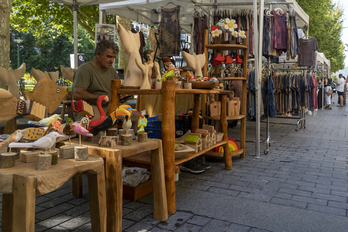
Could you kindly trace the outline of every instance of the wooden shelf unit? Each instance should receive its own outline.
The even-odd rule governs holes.
[[[224,155],[223,153],[211,151],[209,151],[205,153],[205,155],[217,157],[223,157]],[[233,151],[232,153],[232,157],[235,156],[241,155],[244,151],[244,149],[239,149],[241,150]]]
[[[121,80],[113,80],[111,86],[112,93],[110,107],[109,105],[108,114],[112,112],[119,106],[120,98],[120,94],[132,94],[136,95],[157,94],[161,94],[162,100],[162,138],[166,188],[168,207],[168,213],[172,214],[176,212],[175,201],[175,165],[187,161],[204,153],[217,146],[224,146],[224,151],[225,167],[228,171],[232,169],[232,154],[228,146],[227,125],[226,115],[227,97],[228,92],[221,92],[220,90],[194,89],[175,89],[175,81],[163,81],[161,90],[143,90],[137,89],[121,88]],[[217,94],[221,95],[221,111],[220,122],[222,130],[224,134],[223,140],[210,148],[197,153],[191,153],[175,159],[175,94],[194,94],[194,103],[191,130],[194,134],[199,127],[200,95],[202,96],[201,101],[205,103],[203,96],[207,94]],[[138,159],[133,159],[134,162],[142,162],[146,166],[146,161],[143,156]],[[133,161],[127,158],[130,162]]]
[[[241,120],[240,135],[240,150],[232,153],[232,156],[236,155],[240,155],[241,158],[245,158],[245,152],[246,130],[246,120],[247,86],[247,74],[248,40],[247,40],[248,36],[246,33],[246,38],[244,39],[243,44],[208,44],[209,39],[208,37],[209,33],[208,30],[205,30],[204,37],[204,51],[206,58],[206,63],[203,69],[203,75],[207,77],[208,57],[208,49],[212,49],[216,51],[216,55],[222,51],[231,50],[243,50],[244,53],[242,65],[243,65],[243,73],[242,77],[234,77],[218,78],[219,80],[226,81],[238,80],[242,81],[242,93],[241,110],[240,115],[236,116],[226,116],[226,120]],[[203,117],[213,119],[215,122],[220,119],[217,117],[205,117],[205,113],[202,107]],[[204,155],[214,154],[216,153],[210,151]],[[220,94],[225,94],[230,91],[221,91]],[[215,72],[219,69],[216,65]],[[207,98],[204,95],[205,103]],[[217,128],[217,123],[215,123],[215,128]]]
[[[243,115],[231,116],[227,115],[226,118],[228,120],[239,120],[244,118],[247,116]],[[211,117],[209,116],[204,117],[207,119],[216,120],[220,120],[219,117],[220,116],[215,116]]]

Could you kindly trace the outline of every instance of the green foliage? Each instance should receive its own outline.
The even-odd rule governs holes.
[[[309,16],[309,35],[315,37],[318,43],[319,48],[319,52],[324,53],[325,57],[330,60],[331,64],[331,72],[333,73],[344,68],[344,61],[345,57],[344,52],[345,47],[341,39],[341,35],[343,27],[342,23],[343,21],[343,7],[332,3],[332,0],[296,0],[301,7]]]

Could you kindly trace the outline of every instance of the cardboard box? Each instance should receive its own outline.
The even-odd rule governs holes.
[[[123,199],[134,201],[138,200],[139,199],[144,196],[145,196],[153,191],[152,183],[152,179],[149,180],[135,187],[131,187],[129,186],[123,185]]]

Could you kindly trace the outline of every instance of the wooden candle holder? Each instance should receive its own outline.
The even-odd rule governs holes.
[[[148,138],[148,134],[146,133],[141,133],[139,134],[138,135],[138,142],[146,142]]]
[[[73,159],[74,157],[74,147],[76,146],[72,145],[66,145],[59,148],[60,149],[59,152],[60,158],[67,159]]]
[[[132,135],[130,134],[122,134],[121,137],[121,145],[126,146],[130,146],[132,143]]]

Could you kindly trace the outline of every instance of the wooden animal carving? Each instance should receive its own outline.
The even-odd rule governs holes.
[[[0,123],[4,123],[8,121],[17,116],[16,111],[17,98],[11,93],[8,91],[4,89],[0,89]]]
[[[155,88],[157,89],[161,89],[162,87],[162,83],[161,81],[157,81],[161,79],[160,69],[159,66],[158,62],[155,61],[154,63],[154,67],[156,76],[156,84]]]
[[[42,78],[42,79],[38,81],[33,90],[32,93],[24,91],[23,92],[25,99],[30,99],[35,101],[39,103],[48,108],[49,114],[52,114],[59,106],[66,95],[68,94],[66,85],[65,87],[63,87],[59,86],[53,82],[50,78]]]
[[[136,59],[140,61],[142,60],[140,56],[139,50],[140,48],[140,38],[138,33],[133,33],[130,31],[125,30],[123,26],[119,24],[117,30],[121,41],[124,46],[125,50],[125,52],[129,55],[127,69],[123,85],[126,86],[141,86],[141,85],[143,78],[143,74],[141,70],[137,67],[136,63]]]
[[[24,76],[26,68],[26,64],[24,63],[22,63],[22,64],[18,69],[14,70],[11,68],[8,70],[2,67],[0,67],[0,81],[8,85],[8,90],[15,98],[19,99],[20,95],[19,94],[19,90],[17,84],[18,81]]]
[[[189,67],[195,70],[195,76],[199,77],[203,77],[202,70],[203,66],[204,66],[206,61],[205,54],[196,55],[194,52],[193,55],[192,55],[184,51],[182,51],[182,55],[185,61]]]
[[[55,84],[56,83],[59,77],[59,73],[58,71],[54,72],[43,72],[39,70],[37,70],[33,68],[32,67],[31,72],[32,74],[36,80],[37,81],[38,81],[44,78],[48,78],[52,80]]]
[[[61,69],[62,74],[64,78],[69,80],[69,81],[73,82],[73,78],[75,73],[77,69],[78,68],[72,69],[74,68],[67,68],[61,65],[60,67]]]

